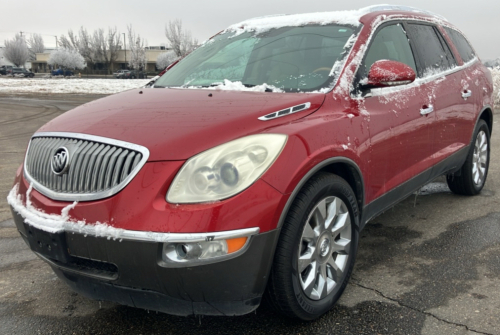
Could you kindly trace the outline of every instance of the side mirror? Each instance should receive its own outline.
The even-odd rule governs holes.
[[[368,76],[368,81],[366,86],[377,88],[380,87],[385,87],[403,85],[411,83],[415,80],[416,76],[415,72],[411,67],[401,62],[389,60],[378,60],[371,67]]]

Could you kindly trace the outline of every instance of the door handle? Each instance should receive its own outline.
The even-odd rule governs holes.
[[[426,115],[434,111],[433,106],[431,105],[427,106],[424,106],[424,108],[420,109],[420,114],[423,115],[421,116]]]
[[[472,94],[471,90],[464,90],[462,93],[462,97],[464,100],[468,100],[466,99],[472,96]]]

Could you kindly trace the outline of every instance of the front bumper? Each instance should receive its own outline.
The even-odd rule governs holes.
[[[15,223],[22,236],[33,251],[51,266],[57,275],[75,291],[93,299],[114,301],[125,305],[164,312],[175,315],[241,315],[251,312],[259,306],[268,278],[279,230],[273,230],[251,237],[249,244],[244,252],[233,258],[209,264],[175,268],[169,267],[162,260],[162,242],[146,241],[130,238],[122,240],[88,235],[84,233],[62,231],[53,233],[42,231],[25,222],[26,220],[11,207]]]

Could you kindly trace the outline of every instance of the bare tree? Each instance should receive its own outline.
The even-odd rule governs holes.
[[[64,36],[66,35],[61,35],[59,38],[58,43],[61,48],[69,50],[70,49],[79,49],[77,36],[74,34],[72,30],[68,30],[68,37]]]
[[[128,64],[132,69],[141,70],[145,70],[147,61],[145,47],[145,40],[139,36],[141,35],[135,33],[132,28],[131,24],[127,26],[130,52],[130,56]]]
[[[182,22],[179,18],[173,21],[169,21],[165,28],[165,33],[166,37],[170,43],[171,47],[178,57],[182,57],[194,50],[198,44],[198,40],[191,37],[191,32],[182,28]]]
[[[109,28],[107,34],[104,29],[99,29],[90,34],[85,28],[81,27],[77,34],[70,30],[68,32],[68,37],[62,34],[59,40],[60,45],[63,49],[72,50],[77,50],[81,56],[82,55],[89,66],[101,62],[106,64],[109,70],[112,63],[116,61],[118,51],[121,47],[120,35],[116,28]]]
[[[27,41],[29,48],[30,56],[30,60],[36,60],[36,53],[43,53],[45,50],[44,42],[43,38],[40,34],[34,33],[35,34],[31,34],[30,38]]]
[[[23,66],[29,58],[30,56],[27,44],[24,38],[20,34],[16,34],[12,40],[5,40],[4,56],[6,59],[18,67]]]
[[[169,66],[172,63],[178,58],[174,51],[167,51],[167,52],[159,54],[156,61],[156,66],[158,70],[162,70]]]
[[[106,64],[108,69],[111,74],[111,64],[115,62],[118,55],[118,52],[121,48],[120,34],[116,28],[108,28],[107,35],[103,29],[99,29],[94,32],[92,44],[96,51],[96,55],[98,58],[98,60]]]
[[[75,49],[70,49],[58,48],[60,49],[53,50],[50,55],[48,62],[48,64],[53,65],[58,65],[64,68],[81,69],[85,68],[86,64],[84,59],[82,55]]]

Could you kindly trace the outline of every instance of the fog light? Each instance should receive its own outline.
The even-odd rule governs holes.
[[[201,248],[196,244],[191,244],[185,243],[183,244],[178,244],[175,246],[175,250],[179,259],[195,259],[199,257],[201,253]]]
[[[162,257],[164,261],[180,263],[195,262],[199,261],[200,262],[225,256],[234,253],[243,249],[247,243],[249,237],[239,237],[239,238],[215,240],[213,241],[204,241],[188,243],[164,243]]]

